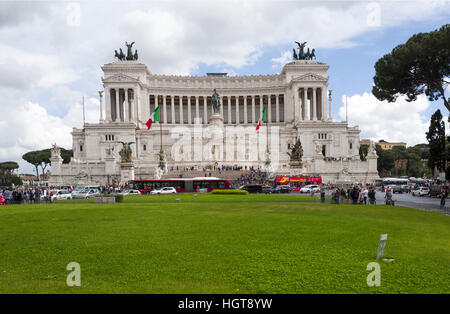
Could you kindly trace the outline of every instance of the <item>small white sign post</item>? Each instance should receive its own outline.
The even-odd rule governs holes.
[[[384,251],[386,246],[387,236],[389,235],[385,234],[381,234],[383,235],[380,235],[380,238],[378,246],[376,260],[379,260],[383,258],[384,256]]]

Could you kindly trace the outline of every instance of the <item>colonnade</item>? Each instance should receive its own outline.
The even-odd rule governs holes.
[[[256,123],[260,117],[260,113],[264,105],[268,108],[267,116],[270,123],[274,123],[285,122],[284,111],[284,94],[266,95],[221,95],[221,113],[224,119],[224,124],[241,124]],[[210,101],[211,97],[206,95],[202,96],[197,95],[193,96],[163,95],[152,94],[149,97],[149,112],[152,112],[157,106],[161,106],[160,111],[160,118],[162,123],[175,124],[193,124],[196,118],[200,118],[201,124],[207,124],[212,111],[212,107]]]

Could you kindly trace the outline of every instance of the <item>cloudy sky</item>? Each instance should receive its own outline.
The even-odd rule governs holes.
[[[410,145],[425,142],[425,134],[431,114],[438,108],[447,116],[447,111],[441,102],[431,103],[423,96],[411,104],[400,97],[396,103],[379,102],[371,94],[375,62],[397,45],[405,42],[413,33],[433,31],[450,21],[450,0],[378,1],[225,0],[149,1],[60,1],[0,1],[0,161],[13,160],[20,162],[22,172],[32,170],[21,159],[22,154],[31,150],[47,148],[53,143],[71,149],[71,127],[80,127],[82,123],[82,97],[85,97],[87,122],[97,122],[99,118],[97,91],[102,89],[100,65],[114,61],[114,50],[124,46],[124,41],[135,41],[141,63],[145,63],[154,74],[203,75],[207,72],[223,71],[233,75],[266,74],[279,73],[283,65],[290,60],[294,41],[308,41],[308,46],[316,49],[317,59],[330,65],[330,77],[329,88],[333,90],[334,120],[345,120],[345,99],[347,95],[349,123],[361,127],[361,137],[406,142]]]

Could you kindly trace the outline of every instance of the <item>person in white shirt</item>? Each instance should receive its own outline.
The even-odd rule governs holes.
[[[367,204],[368,195],[368,191],[366,186],[363,191],[364,204]]]

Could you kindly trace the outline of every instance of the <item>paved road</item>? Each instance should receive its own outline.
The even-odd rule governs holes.
[[[427,196],[423,196],[421,197],[417,196],[413,196],[409,193],[403,193],[401,194],[394,194],[393,198],[395,201],[395,206],[403,206],[423,210],[431,211],[440,212],[450,215],[450,198],[446,200],[446,204],[442,209],[440,206],[440,198],[431,198]],[[385,205],[385,193],[383,192],[377,191],[376,194],[377,205]],[[327,190],[326,194],[327,198],[331,196],[331,191]],[[302,195],[299,193],[290,193],[296,195]],[[309,196],[309,194],[304,194],[301,196]],[[319,196],[317,193],[315,196]]]
[[[403,193],[401,194],[394,194],[393,197],[396,206],[403,206],[418,209],[439,212],[445,213],[450,215],[450,199],[447,199],[444,207],[442,209],[440,206],[440,198],[431,198],[427,196],[412,196],[411,193]],[[377,191],[376,196],[377,200],[377,204],[384,204],[385,198],[384,200],[385,193]]]

